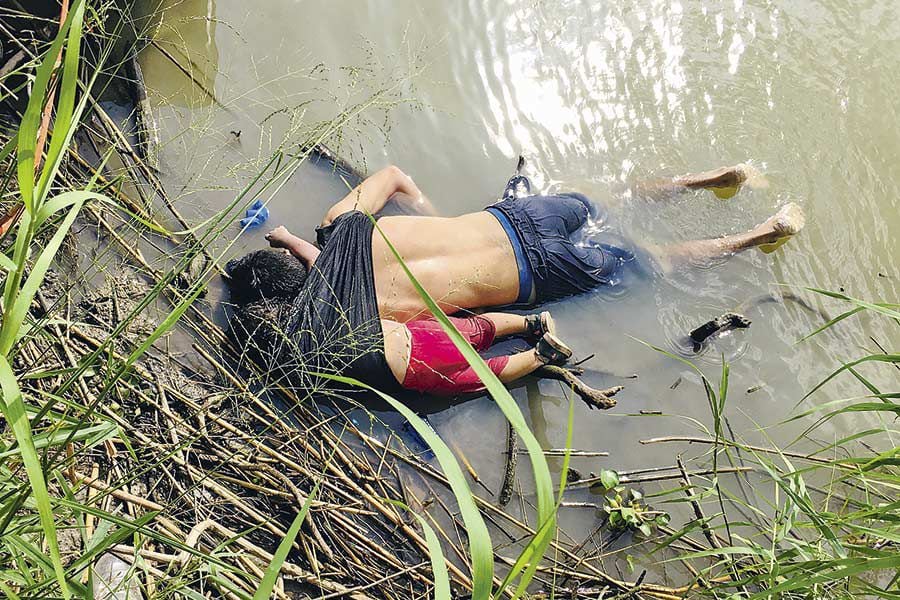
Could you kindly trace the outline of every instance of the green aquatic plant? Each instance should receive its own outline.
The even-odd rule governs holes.
[[[620,484],[620,477],[616,471],[609,469],[602,469],[599,474],[599,482],[591,487],[592,491],[601,491],[604,497],[603,511],[606,512],[608,529],[614,533],[628,531],[639,532],[649,538],[656,528],[668,525],[670,518],[668,513],[653,510],[643,502],[643,494],[638,490]]]
[[[433,450],[449,481],[467,529],[472,570],[472,598],[480,600],[501,596],[518,577],[518,586],[513,598],[523,595],[529,585],[556,530],[556,514],[565,484],[565,478],[561,487],[559,500],[554,499],[549,467],[540,445],[525,421],[522,413],[506,388],[493,373],[483,359],[465,339],[430,295],[416,279],[391,242],[382,232],[374,218],[370,217],[374,226],[382,237],[427,307],[478,375],[488,392],[502,410],[528,450],[537,487],[539,527],[537,533],[524,547],[509,573],[496,590],[492,591],[494,576],[493,546],[487,527],[474,501],[474,496],[454,453],[429,425],[401,402],[361,382],[342,377],[318,374],[323,377],[363,387],[375,393],[405,417]],[[440,548],[431,546],[432,557],[439,556]],[[568,473],[565,467],[561,473]]]
[[[49,267],[86,199],[96,195],[91,192],[71,192],[51,197],[51,186],[73,134],[84,106],[84,99],[76,106],[76,96],[84,6],[81,0],[75,0],[67,17],[37,70],[31,94],[16,140],[17,181],[23,208],[13,246],[13,257],[3,256],[2,265],[5,272],[2,322],[0,326],[0,382],[2,389],[0,409],[13,432],[31,489],[29,496],[36,508],[49,552],[49,561],[63,596],[67,599],[71,594],[62,563],[52,503],[29,417],[29,407],[10,365],[14,345],[26,332],[23,328],[27,313]],[[61,54],[64,58],[54,129],[42,168],[36,170],[36,162],[42,158],[37,142],[41,127],[41,115],[48,97],[56,60]],[[39,229],[58,212],[66,209],[68,213],[51,238],[34,260],[26,277],[34,241]],[[41,443],[48,444],[50,439],[41,437]]]
[[[689,484],[689,498],[698,517],[660,541],[654,553],[678,543],[695,530],[703,530],[709,541],[709,548],[675,553],[676,560],[696,565],[694,582],[682,589],[692,595],[774,598],[898,597],[900,561],[900,502],[896,501],[900,478],[897,467],[898,451],[890,441],[896,433],[892,420],[880,417],[900,415],[898,390],[883,391],[857,370],[862,364],[878,365],[892,373],[899,368],[900,355],[886,351],[876,339],[880,351],[847,361],[810,390],[807,399],[840,376],[852,376],[861,384],[866,395],[826,402],[792,416],[784,424],[816,419],[790,444],[780,447],[769,437],[769,446],[752,445],[725,434],[721,426],[727,392],[727,365],[723,370],[722,383],[717,392],[698,369],[710,399],[714,425],[707,437],[673,436],[649,441],[654,442],[684,441],[708,446],[713,464],[713,478],[708,486]],[[814,441],[813,434],[825,423],[851,413],[867,413],[879,419],[881,426],[864,429],[808,452],[791,450],[794,443]],[[900,307],[893,303],[863,301],[838,292],[810,290],[847,304],[850,308],[803,339],[818,335],[847,318],[867,312],[891,326],[900,325]],[[720,457],[754,466],[769,485],[756,484],[738,494],[720,484]],[[704,514],[700,506],[710,500],[721,509],[714,514]],[[744,515],[738,522],[730,522],[726,505]],[[657,494],[663,497],[675,496],[688,487]],[[878,449],[887,441],[890,447]]]
[[[267,595],[294,555],[298,557],[313,516],[324,509],[313,491],[284,514],[264,515],[274,523],[282,518],[284,535],[268,534],[277,551],[253,571],[241,562],[242,543],[262,529],[258,522],[201,548],[158,525],[172,519],[173,507],[153,506],[134,516],[102,509],[83,495],[86,488],[69,480],[69,470],[112,441],[135,459],[133,471],[112,481],[100,496],[127,493],[129,484],[150,476],[164,478],[174,461],[212,443],[192,432],[167,446],[151,446],[119,404],[160,383],[137,375],[143,360],[180,325],[199,335],[208,322],[191,318],[214,271],[214,263],[179,288],[174,285],[193,259],[208,251],[219,260],[229,251],[211,252],[215,240],[226,237],[234,216],[255,195],[277,193],[309,154],[278,149],[224,210],[199,226],[184,229],[195,236],[179,246],[172,268],[144,271],[153,282],[135,308],[127,310],[93,351],[71,362],[23,365],[22,346],[35,339],[65,338],[72,324],[66,312],[38,311],[35,293],[81,211],[98,220],[94,205],[115,208],[100,192],[115,196],[116,186],[97,177],[75,191],[63,161],[84,106],[72,81],[75,26],[92,14],[76,1],[60,35],[45,49],[38,73],[56,72],[61,84],[57,113],[42,171],[27,166],[29,140],[36,140],[47,88],[34,76],[27,120],[0,153],[0,162],[17,153],[16,175],[27,174],[22,199],[30,198],[13,244],[0,259],[4,273],[4,313],[0,333],[5,351],[0,369],[6,428],[0,453],[0,594],[11,598],[90,597],[92,566],[98,557],[120,545],[131,545],[139,577],[151,573],[150,562],[138,558],[151,544],[177,554],[156,597],[200,598],[202,592],[248,598]],[[667,536],[653,542],[675,560],[695,565],[696,575],[676,593],[688,596],[784,597],[897,596],[897,453],[889,447],[870,452],[861,443],[892,436],[898,391],[880,389],[867,367],[894,369],[897,353],[873,353],[842,364],[818,389],[846,376],[862,384],[863,396],[825,403],[791,417],[794,422],[810,423],[807,435],[832,420],[866,412],[884,417],[883,423],[801,454],[786,447],[749,445],[730,436],[724,416],[728,397],[727,367],[716,382],[703,380],[713,420],[706,437],[694,442],[712,448],[713,476],[653,496],[667,500],[693,489],[693,501],[718,506],[675,532],[657,518],[633,489],[611,481],[605,503],[611,524],[631,532],[645,524]],[[528,446],[538,487],[539,519],[505,574],[485,520],[498,514],[471,490],[465,471],[440,437],[427,438],[428,425],[402,405],[396,405],[432,446],[462,512],[469,555],[458,561],[441,547],[448,541],[419,514],[413,513],[425,537],[435,597],[450,598],[450,569],[456,583],[468,581],[454,566],[469,561],[476,597],[510,597],[527,593],[539,572],[545,585],[564,579],[554,568],[582,557],[558,558],[546,550],[557,535],[556,512],[566,485],[553,497],[549,470]],[[361,102],[309,128],[301,146],[333,139],[373,106],[393,105],[396,97],[388,93]],[[724,461],[745,461],[764,474],[769,494],[754,489],[744,498],[724,485]],[[847,311],[818,331],[867,312],[891,327],[899,322],[897,304],[867,302],[821,291],[848,305]],[[218,465],[178,482],[186,489],[172,497],[173,506],[187,505],[205,482],[228,481]],[[485,382],[524,440],[530,433],[524,418],[503,387],[487,372]],[[167,234],[135,211],[123,225],[135,248],[151,239],[148,234]],[[141,311],[157,302],[166,303],[156,326],[140,338],[126,333]],[[672,597],[673,592],[643,584],[624,586],[590,573],[628,597]],[[244,394],[241,414],[251,414],[253,396],[239,372],[221,375]],[[719,541],[718,546],[686,551],[679,545],[698,531]],[[214,418],[188,403],[186,416],[171,420],[173,432],[199,418]],[[256,452],[263,434],[237,430],[230,434]],[[57,537],[79,536],[79,554],[66,556]],[[393,501],[366,499],[363,510],[385,510]],[[278,494],[286,494],[287,484],[278,479],[264,482]],[[481,360],[464,341],[460,348],[476,368]],[[748,515],[732,521],[725,509],[742,508]],[[97,273],[111,254],[99,254],[92,265]],[[52,69],[56,51],[65,51],[61,68]],[[316,424],[308,428],[316,438],[328,425]],[[277,431],[287,439],[298,432],[285,426]],[[244,483],[259,486],[263,470]],[[81,93],[87,95],[91,79],[81,82]],[[329,472],[328,485],[341,478]],[[430,575],[425,561],[420,579]],[[235,500],[215,497],[222,506]],[[197,524],[184,521],[185,532]]]

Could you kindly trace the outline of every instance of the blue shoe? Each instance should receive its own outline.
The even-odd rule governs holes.
[[[239,221],[242,228],[252,229],[260,226],[267,220],[270,214],[269,209],[264,205],[260,199],[256,199],[246,212],[246,216]]]

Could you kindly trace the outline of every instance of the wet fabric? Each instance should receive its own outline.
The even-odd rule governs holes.
[[[484,385],[437,320],[429,318],[411,321],[406,324],[411,339],[410,358],[403,384],[403,388],[438,395],[460,395],[484,390]],[[495,338],[496,330],[494,323],[486,318],[477,315],[467,318],[449,317],[451,321],[476,351],[483,352],[490,348]],[[487,364],[494,374],[499,375],[509,361],[509,356],[504,355],[486,359]]]
[[[372,235],[374,227],[369,217],[358,211],[351,211],[341,215],[325,228],[323,237],[327,242],[312,267],[302,290],[293,303],[284,328],[290,347],[279,355],[291,361],[288,377],[290,384],[301,389],[349,392],[357,389],[315,376],[316,372],[342,375],[358,379],[380,390],[390,392],[400,388],[386,361],[383,336],[378,310],[372,262]]]
[[[572,237],[587,221],[593,210],[590,200],[580,194],[571,193],[555,195],[504,199],[488,209],[501,212],[513,226],[520,239],[533,276],[537,303],[546,302],[589,291],[603,285],[611,285],[619,279],[623,268],[635,260],[634,252],[609,244],[576,244]]]
[[[523,246],[514,228],[508,219],[502,212],[489,206],[486,210],[497,218],[504,230],[513,248],[516,260],[519,278],[519,292],[515,304],[520,305],[529,304],[531,299],[534,286],[533,276],[530,265],[527,260]]]

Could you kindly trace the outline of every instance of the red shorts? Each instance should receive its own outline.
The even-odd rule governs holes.
[[[406,323],[411,341],[410,359],[403,383],[403,388],[439,395],[452,395],[476,392],[484,389],[483,383],[435,319],[429,318]],[[487,350],[494,341],[496,328],[490,320],[477,315],[466,318],[450,317],[451,321],[464,337],[479,352]],[[499,356],[485,360],[493,373],[499,375],[508,362],[510,356]]]

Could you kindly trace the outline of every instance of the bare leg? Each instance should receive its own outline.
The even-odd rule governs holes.
[[[752,187],[764,187],[768,184],[760,172],[748,164],[741,164],[729,167],[722,167],[712,170],[694,174],[689,174],[672,178],[673,179],[640,182],[630,187],[634,195],[657,200],[664,199],[693,190],[704,189],[712,189],[720,198],[727,198],[734,194],[745,182]]]
[[[770,244],[800,231],[805,223],[805,217],[801,208],[793,203],[786,205],[775,215],[757,227],[747,232],[713,239],[697,240],[664,247],[649,247],[648,249],[667,271],[686,264],[692,264],[715,258],[732,255],[740,251],[765,244]]]
[[[511,383],[531,373],[540,367],[545,365],[538,358],[534,350],[530,349],[510,356],[509,360],[503,369],[498,375],[501,382],[506,383]]]
[[[493,323],[496,329],[495,336],[500,337],[521,334],[527,332],[525,316],[506,313],[491,312],[480,315],[480,316],[489,320]]]

